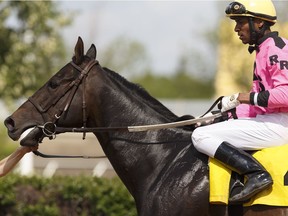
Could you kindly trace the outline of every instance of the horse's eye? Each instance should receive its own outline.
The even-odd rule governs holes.
[[[58,83],[52,80],[48,83],[48,84],[50,88],[54,89],[58,87],[59,86]]]

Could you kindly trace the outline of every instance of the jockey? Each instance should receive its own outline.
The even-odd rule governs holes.
[[[235,26],[234,30],[243,44],[249,44],[249,53],[256,52],[256,57],[254,65],[253,80],[252,88],[249,93],[237,93],[231,96],[223,97],[221,104],[221,109],[222,113],[235,108],[238,119],[234,119],[197,128],[192,132],[192,142],[197,150],[209,156],[217,159],[230,169],[246,176],[246,181],[241,192],[228,198],[231,204],[242,203],[249,201],[251,197],[272,185],[273,181],[270,175],[264,167],[255,159],[249,154],[244,151],[257,150],[269,147],[277,146],[288,144],[288,40],[278,36],[278,32],[272,32],[271,27],[276,23],[277,19],[275,8],[271,0],[238,0],[229,4],[225,11],[227,16],[235,21]]]

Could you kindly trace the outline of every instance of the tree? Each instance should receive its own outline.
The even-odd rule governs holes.
[[[149,67],[148,63],[148,59],[146,51],[144,47],[140,42],[132,40],[128,38],[120,36],[113,40],[99,57],[102,66],[108,67],[113,70],[116,70],[124,76],[134,77],[139,75],[146,71]]]
[[[157,98],[174,99],[188,99],[195,98],[199,99],[204,98],[210,98],[213,96],[214,88],[213,90],[212,80],[205,80],[203,81],[189,75],[185,72],[179,72],[175,74],[171,77],[166,76],[152,75],[151,72],[143,74],[141,77],[134,78],[134,82],[139,83],[153,96]]]
[[[65,49],[63,41],[60,34],[60,29],[69,24],[70,18],[63,16],[56,8],[56,3],[51,1],[37,1],[33,2],[19,1],[1,1],[0,6],[0,93],[1,99],[7,102],[26,96],[30,95],[37,89],[58,69],[65,56]]]

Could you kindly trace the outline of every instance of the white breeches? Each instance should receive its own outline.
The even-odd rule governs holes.
[[[257,150],[269,147],[278,146],[288,144],[288,113],[278,113],[276,114],[259,115],[255,118],[244,118],[226,121],[209,125],[196,128],[192,134],[192,141],[195,147],[198,151],[203,153],[211,157],[214,157],[216,151],[220,144],[225,141],[234,146],[241,149],[246,150]]]

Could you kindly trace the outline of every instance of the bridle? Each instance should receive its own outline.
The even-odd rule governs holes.
[[[64,108],[59,108],[55,113],[52,120],[48,121],[47,120],[46,112],[52,105],[44,110],[35,100],[32,96],[28,99],[33,105],[36,109],[41,115],[45,123],[41,127],[41,125],[36,126],[41,129],[42,129],[43,135],[39,142],[43,142],[42,141],[46,136],[50,139],[55,139],[57,131],[56,130],[57,126],[56,126],[59,119],[66,114],[81,83],[83,83],[82,104],[82,128],[86,128],[87,124],[86,101],[85,94],[86,78],[88,74],[91,70],[93,66],[99,63],[97,60],[90,60],[87,64],[83,69],[72,61],[69,63],[80,72],[79,76],[68,85],[68,88],[63,91],[61,96],[59,100],[70,90],[70,92],[64,104],[65,104]],[[32,152],[38,156],[45,158],[84,158],[88,159],[93,158],[106,158],[106,156],[77,156],[55,155],[51,155],[43,154],[37,150]],[[83,139],[87,138],[86,137],[86,132],[83,132]]]
[[[98,64],[98,60],[90,60],[87,64],[84,69],[83,69],[76,64],[72,61],[70,63],[72,66],[80,72],[79,76],[69,84],[67,88],[63,91],[61,97],[59,97],[59,101],[63,96],[65,96],[68,91],[70,91],[70,92],[65,102],[65,106],[61,108],[58,108],[58,109],[55,113],[52,120],[47,121],[47,117],[46,112],[53,104],[51,104],[48,108],[44,109],[34,100],[33,96],[28,99],[33,105],[41,115],[45,123],[41,126],[36,126],[42,129],[44,135],[50,138],[51,139],[55,138],[56,131],[55,130],[58,121],[62,116],[66,115],[67,112],[71,104],[80,84],[83,83],[82,104],[82,128],[86,128],[87,120],[86,107],[85,89],[86,83],[85,85],[86,78],[88,74],[94,65]],[[87,132],[83,132],[83,139],[85,139],[86,133]]]

